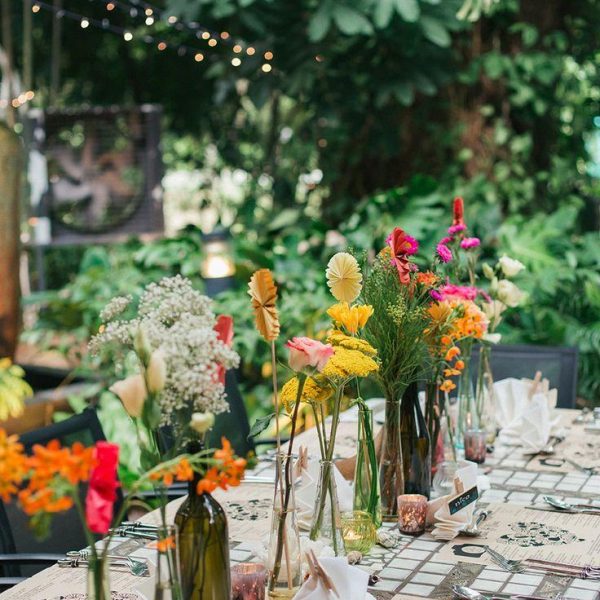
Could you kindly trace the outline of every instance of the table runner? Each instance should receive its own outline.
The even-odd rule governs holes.
[[[453,547],[466,543],[460,537],[447,544],[435,541],[428,533],[416,538],[403,535],[397,548],[387,549],[377,546],[363,560],[360,566],[379,575],[380,581],[369,590],[378,600],[415,600],[419,598],[450,599],[452,583],[462,583],[483,591],[517,594],[533,594],[550,597],[559,592],[578,600],[600,600],[600,582],[535,574],[511,574],[491,564],[487,557],[473,558],[467,546],[457,552]],[[542,496],[550,492],[569,501],[597,502],[600,498],[600,475],[589,476],[569,466],[559,470],[540,471],[532,460],[524,458],[520,448],[499,446],[483,467],[488,471],[493,488],[482,493],[480,504],[488,504],[504,525],[516,515],[524,514],[527,522],[547,522],[557,518],[555,514],[523,509],[525,505],[541,502]],[[272,486],[268,484],[247,483],[227,492],[218,491],[215,495],[228,514],[230,533],[232,563],[250,560],[260,555],[260,548],[267,542]],[[1,600],[48,600],[59,595],[77,600],[85,597],[85,569],[60,569],[54,566],[41,572],[15,588],[0,595]],[[600,556],[600,540],[580,531],[594,528],[593,522],[584,519],[571,531],[571,522],[579,522],[580,516],[561,515],[560,528],[579,538],[585,537],[596,557]],[[114,600],[140,600],[141,596],[136,593],[140,580],[127,574],[111,572],[111,588],[119,591]],[[338,452],[342,457],[354,454],[357,426],[350,413],[341,421]],[[564,422],[570,429],[563,448],[569,448],[575,440],[581,440],[581,429],[571,423],[578,411],[561,411],[564,415]],[[318,456],[318,444],[315,431],[309,430],[298,436],[298,443],[308,447],[312,456]],[[261,461],[253,473],[263,476],[274,475],[274,463]],[[169,503],[168,514],[171,519],[182,500]],[[142,548],[135,552],[136,556],[151,556],[152,552]],[[157,522],[157,515],[151,512],[143,519]],[[596,520],[595,530],[600,532],[600,517],[587,517]],[[482,538],[472,538],[467,542],[472,545],[481,542]],[[116,539],[114,545],[119,545],[129,540]],[[493,528],[494,520],[492,515],[487,527]]]

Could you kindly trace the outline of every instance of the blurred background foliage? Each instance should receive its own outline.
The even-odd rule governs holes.
[[[505,342],[579,345],[581,356],[579,396],[594,404],[600,399],[600,140],[600,53],[597,42],[600,4],[592,0],[303,0],[165,0],[170,13],[245,40],[258,51],[234,68],[230,51],[220,44],[200,63],[92,30],[80,30],[75,24],[64,37],[63,80],[57,105],[159,102],[164,108],[165,209],[171,238],[146,243],[135,240],[117,246],[53,250],[46,258],[52,290],[25,299],[39,319],[31,319],[24,338],[46,348],[55,348],[79,366],[88,337],[98,328],[98,311],[113,295],[138,291],[145,282],[180,271],[202,285],[199,275],[202,245],[198,229],[209,230],[219,220],[233,232],[238,287],[217,298],[218,306],[234,315],[248,407],[257,414],[269,406],[267,349],[253,329],[245,282],[254,268],[272,267],[282,290],[283,338],[297,334],[322,335],[324,309],[330,302],[323,279],[327,259],[338,249],[377,250],[392,227],[398,224],[420,239],[425,257],[449,223],[451,199],[457,194],[466,198],[468,225],[483,240],[484,258],[492,260],[504,253],[523,261],[528,269],[519,282],[529,293],[528,303],[502,324]],[[42,98],[49,67],[43,41],[48,25],[36,20],[35,82]],[[190,43],[190,35],[160,23],[156,26],[168,40]],[[100,18],[105,13],[102,4],[80,0],[80,11]],[[266,50],[274,52],[270,73],[260,71]],[[114,15],[125,24],[129,15]]]

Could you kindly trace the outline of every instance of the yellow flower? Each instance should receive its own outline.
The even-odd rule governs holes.
[[[375,356],[378,351],[365,340],[358,338],[349,336],[338,330],[331,333],[327,341],[334,346],[340,346],[352,350],[357,350],[368,356]]]
[[[341,252],[334,255],[330,260],[327,266],[326,272],[327,282],[333,296],[340,302],[352,302],[357,298],[361,291],[362,275],[357,261],[350,253]]]
[[[346,380],[355,377],[366,377],[372,373],[376,372],[379,368],[376,362],[369,356],[359,350],[347,348],[339,345],[334,347],[334,354],[330,358],[321,374],[333,380]]]
[[[311,402],[320,403],[325,401],[330,398],[333,393],[333,389],[325,382],[316,381],[313,377],[308,377],[305,382],[301,399],[302,402]],[[296,401],[298,390],[298,381],[297,377],[293,377],[283,386],[280,392],[280,400],[284,405],[287,412],[291,413],[294,407]]]
[[[341,325],[351,334],[355,334],[366,325],[368,320],[373,313],[373,307],[369,305],[357,305],[351,306],[346,302],[341,302],[334,305],[328,309],[327,314],[334,320],[336,324]]]
[[[442,302],[432,303],[427,311],[431,319],[434,323],[438,325],[442,324],[449,318],[453,311],[453,308],[448,301],[440,301]]]

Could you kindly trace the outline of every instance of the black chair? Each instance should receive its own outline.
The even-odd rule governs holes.
[[[0,567],[10,564],[10,570],[6,566],[1,573],[14,578],[29,576],[45,567],[50,562],[54,562],[67,551],[87,547],[85,534],[79,520],[75,514],[75,509],[56,514],[53,519],[50,536],[42,542],[36,539],[29,526],[27,517],[14,502],[3,504],[0,500],[0,509],[6,524],[0,523],[2,532],[7,531],[4,540],[0,534]],[[58,439],[63,445],[72,445],[76,440],[87,446],[106,439],[95,410],[90,408],[61,422],[23,434],[19,437],[27,452],[31,452],[32,447],[36,444],[45,444],[54,439]],[[50,551],[53,555],[41,555],[40,551]],[[123,501],[120,490],[117,504]],[[85,488],[81,496],[85,497]],[[31,559],[40,556],[40,560]]]
[[[574,347],[559,347],[524,345],[499,345],[493,347],[491,354],[491,367],[494,379],[497,381],[508,377],[532,379],[537,371],[541,371],[544,377],[548,379],[551,387],[558,389],[557,408],[575,408],[576,398],[578,363],[578,349]],[[475,379],[479,360],[479,347],[475,347],[472,355],[473,373]]]

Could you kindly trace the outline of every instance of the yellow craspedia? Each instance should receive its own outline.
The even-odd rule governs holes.
[[[303,388],[301,402],[314,402],[318,403],[326,401],[333,393],[333,389],[325,382],[321,383],[310,377],[308,377]],[[287,412],[291,413],[294,407],[296,401],[298,390],[298,377],[293,377],[283,386],[280,392],[280,400],[284,405]]]
[[[341,302],[334,305],[328,309],[327,313],[334,321],[337,325],[341,325],[351,334],[355,334],[366,325],[368,320],[373,313],[373,307],[369,305],[357,305],[351,306],[346,302]]]
[[[366,377],[379,369],[378,365],[372,358],[361,351],[356,349],[352,349],[341,346],[334,346],[334,354],[330,358],[321,374],[333,380],[346,380],[355,377]]]
[[[375,356],[378,351],[365,340],[347,335],[338,330],[334,330],[328,337],[327,341],[334,346],[340,346],[347,349],[360,351],[368,356]]]

